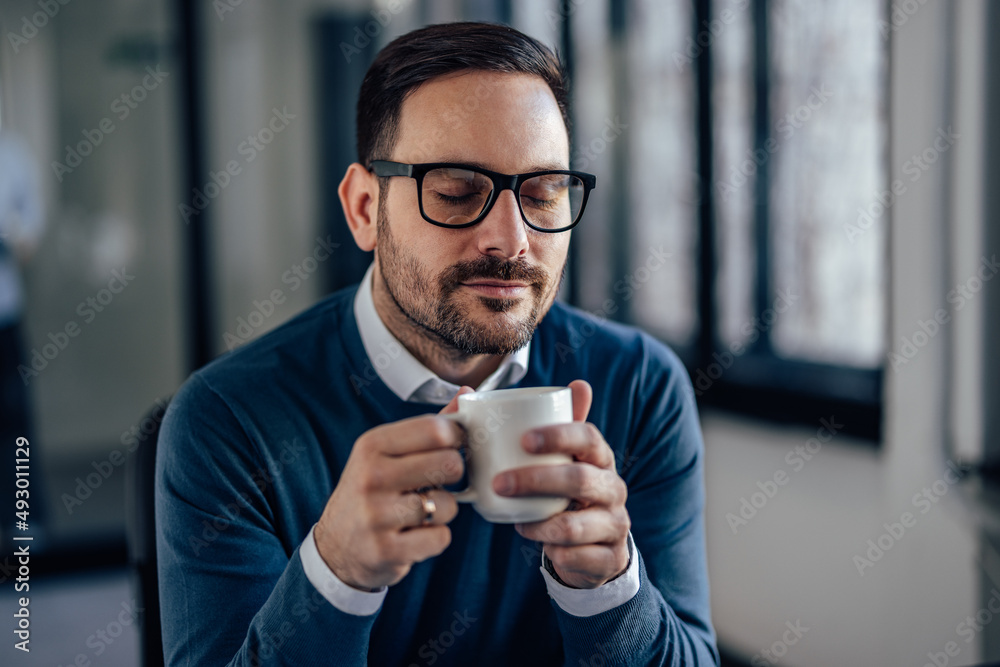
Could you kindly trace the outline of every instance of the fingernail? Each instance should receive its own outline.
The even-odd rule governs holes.
[[[541,449],[543,442],[543,437],[536,432],[529,433],[524,436],[524,442],[526,450],[532,452],[536,452]]]
[[[494,489],[496,493],[501,494],[509,493],[513,488],[513,480],[509,474],[499,474],[494,481]]]

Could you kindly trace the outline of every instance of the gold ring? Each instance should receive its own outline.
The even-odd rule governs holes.
[[[420,526],[432,525],[434,521],[434,515],[436,511],[436,505],[435,501],[422,492],[416,492],[421,501],[422,509],[424,516]]]

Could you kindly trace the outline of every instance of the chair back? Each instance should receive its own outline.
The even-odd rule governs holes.
[[[126,506],[128,557],[138,604],[142,611],[138,614],[137,623],[139,628],[141,665],[145,667],[164,667],[161,631],[157,569],[154,491],[155,487],[155,459],[160,426],[170,399],[156,401],[140,423],[135,435],[140,445],[127,458]]]

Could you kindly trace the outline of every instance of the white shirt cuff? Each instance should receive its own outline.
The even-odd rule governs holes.
[[[630,532],[628,538],[630,561],[627,570],[617,578],[593,589],[577,589],[568,587],[555,580],[545,568],[546,557],[543,550],[541,569],[549,595],[562,609],[573,616],[582,617],[594,616],[619,606],[631,600],[639,590],[640,582],[638,555]]]
[[[362,591],[345,584],[333,573],[319,554],[313,533],[315,526],[312,527],[300,547],[300,558],[307,578],[326,600],[342,612],[358,616],[372,615],[378,611],[387,593],[387,586],[373,592]]]

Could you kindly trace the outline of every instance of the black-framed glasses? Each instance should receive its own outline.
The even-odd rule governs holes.
[[[550,170],[508,175],[468,165],[453,163],[406,164],[392,161],[373,160],[369,168],[376,176],[383,177],[400,176],[414,178],[417,183],[419,207],[422,217],[431,224],[448,228],[465,228],[476,224],[486,217],[503,190],[510,189],[515,195],[522,218],[529,227],[541,232],[552,233],[566,231],[575,226],[581,218],[591,190],[596,186],[596,176],[582,172],[565,170]]]

